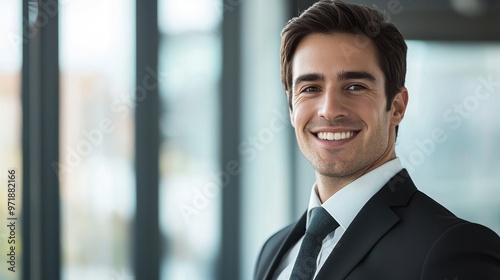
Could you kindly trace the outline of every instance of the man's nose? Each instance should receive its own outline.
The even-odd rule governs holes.
[[[342,93],[337,90],[332,89],[327,91],[323,95],[321,99],[321,103],[318,110],[318,116],[322,117],[329,121],[333,121],[341,117],[345,117],[348,115],[348,111],[346,107],[346,102],[345,97]]]

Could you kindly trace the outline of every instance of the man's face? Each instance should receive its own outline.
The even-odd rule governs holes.
[[[294,53],[292,65],[293,78],[292,87],[292,107],[290,114],[300,149],[315,169],[318,175],[333,177],[350,181],[375,168],[395,157],[394,147],[395,127],[402,120],[407,100],[406,88],[396,96],[390,111],[386,110],[385,77],[378,64],[375,46],[368,38],[350,34],[341,33],[332,35],[318,34],[311,34],[302,39]]]

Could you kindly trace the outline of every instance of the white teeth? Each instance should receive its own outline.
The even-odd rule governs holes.
[[[353,137],[355,134],[355,132],[335,132],[337,133],[329,132],[320,132],[317,134],[319,139],[326,140],[331,140],[329,141],[335,140],[335,141],[347,139]]]

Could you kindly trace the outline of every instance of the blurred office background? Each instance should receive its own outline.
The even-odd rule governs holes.
[[[313,171],[298,149],[288,118],[287,103],[280,80],[279,67],[280,32],[287,20],[315,1],[175,0],[59,0],[1,0],[0,8],[0,169],[3,187],[7,181],[7,169],[17,170],[17,207],[16,272],[8,271],[3,252],[0,279],[118,279],[186,279],[215,280],[251,279],[256,258],[262,244],[275,231],[297,219],[305,209],[314,179]],[[352,2],[374,5],[402,30],[409,44],[407,84],[410,94],[410,103],[398,137],[397,153],[415,180],[418,187],[462,217],[486,225],[500,233],[500,66],[500,2],[492,0],[411,1],[407,0],[360,0]],[[0,219],[7,221],[7,193],[4,187],[0,201]],[[0,232],[0,252],[8,251],[7,232],[4,227]]]

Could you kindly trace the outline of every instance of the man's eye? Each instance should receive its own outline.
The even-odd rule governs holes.
[[[303,92],[316,92],[320,90],[316,87],[312,86],[309,86],[304,88],[300,91]]]
[[[351,85],[346,89],[353,91],[360,91],[366,89],[366,87],[363,87],[365,86],[354,84],[356,85]]]

